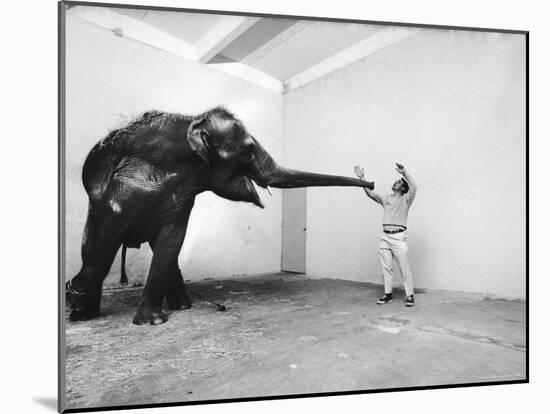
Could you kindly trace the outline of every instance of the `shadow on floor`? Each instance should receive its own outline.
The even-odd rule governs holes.
[[[49,397],[33,397],[33,401],[48,409],[53,412],[57,412],[57,398]]]

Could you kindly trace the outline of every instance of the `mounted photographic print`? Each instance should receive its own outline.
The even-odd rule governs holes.
[[[527,382],[527,189],[527,78],[528,32],[242,13],[61,1],[60,10],[60,292],[59,411],[67,412],[235,401]]]

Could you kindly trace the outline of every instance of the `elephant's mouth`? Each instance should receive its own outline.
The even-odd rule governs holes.
[[[256,205],[261,208],[265,207],[256,189],[256,186],[266,189],[270,196],[271,192],[268,186],[265,186],[259,183],[256,179],[244,176],[244,179],[247,190],[250,194],[252,198],[252,202]]]

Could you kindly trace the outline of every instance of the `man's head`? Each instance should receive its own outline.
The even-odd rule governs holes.
[[[405,179],[400,179],[396,181],[395,181],[393,185],[392,186],[392,191],[399,193],[402,195],[406,194],[409,190],[409,186]]]

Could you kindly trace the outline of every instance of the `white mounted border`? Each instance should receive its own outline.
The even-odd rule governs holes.
[[[418,32],[421,29],[402,27],[388,27],[344,50],[324,60],[287,80],[284,84],[284,93],[287,93],[328,74],[344,67],[359,60],[384,48],[402,40]]]

